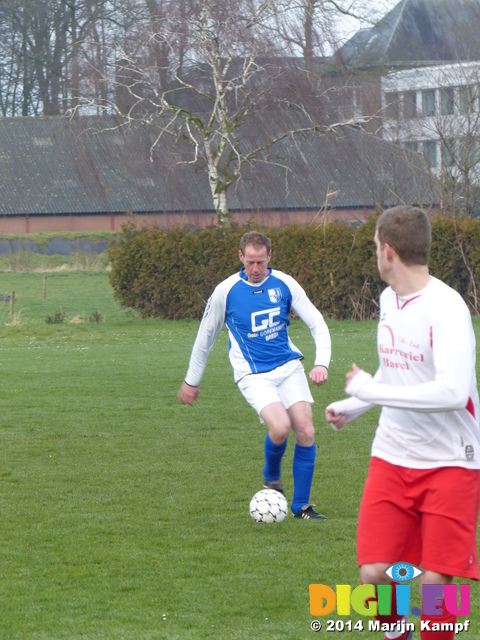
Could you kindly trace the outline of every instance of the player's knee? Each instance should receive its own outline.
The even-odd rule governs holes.
[[[423,574],[419,578],[419,582],[422,584],[448,584],[453,582],[453,576],[450,576],[432,571],[426,569]]]
[[[283,443],[288,437],[291,427],[291,423],[288,420],[284,421],[280,421],[273,425],[269,425],[269,434],[270,438],[274,443],[278,445]]]
[[[389,580],[385,573],[385,569],[389,566],[386,564],[374,563],[376,564],[365,564],[360,567],[360,572],[361,582],[364,584],[384,584],[390,581]]]
[[[295,433],[296,441],[299,445],[304,446],[310,446],[314,443],[315,437],[315,430],[313,424],[307,422],[300,425],[296,425],[295,430],[294,428]]]

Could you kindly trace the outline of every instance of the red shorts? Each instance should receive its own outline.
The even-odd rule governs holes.
[[[360,508],[357,539],[357,557],[359,566],[379,562],[391,564],[403,562],[446,575],[475,579],[479,579],[477,547],[477,527],[480,499],[480,471],[456,467],[445,467],[430,469],[414,469],[393,465],[374,456],[371,460]]]

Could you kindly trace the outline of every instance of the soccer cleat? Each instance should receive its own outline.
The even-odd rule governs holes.
[[[326,516],[315,511],[313,508],[315,505],[311,504],[307,504],[302,507],[298,512],[294,514],[294,518],[305,519],[326,519]]]
[[[284,495],[283,483],[279,480],[268,482],[264,480],[264,485],[263,485],[265,489],[269,489],[277,491]]]

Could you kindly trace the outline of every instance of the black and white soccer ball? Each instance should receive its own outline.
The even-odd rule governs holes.
[[[249,508],[250,514],[254,521],[260,523],[280,523],[286,518],[288,511],[288,505],[285,496],[281,493],[272,489],[262,489],[254,495],[250,502]]]

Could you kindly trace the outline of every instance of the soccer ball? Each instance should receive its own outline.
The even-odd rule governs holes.
[[[256,493],[251,500],[249,507],[250,514],[254,521],[260,523],[279,523],[283,521],[287,515],[288,511],[288,505],[285,496],[281,493],[272,489],[263,489]]]

